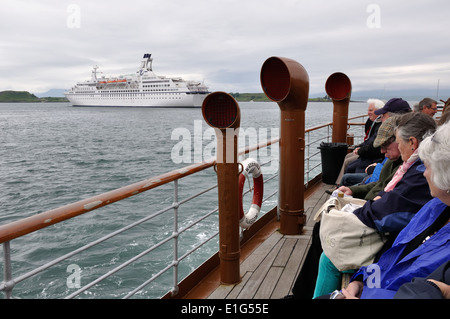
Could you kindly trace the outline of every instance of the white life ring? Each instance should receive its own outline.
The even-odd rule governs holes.
[[[250,227],[256,220],[260,211],[262,203],[263,193],[263,178],[260,166],[257,161],[251,158],[248,158],[241,163],[243,166],[243,170],[239,177],[239,187],[240,223],[240,227],[246,229]],[[243,195],[243,188],[245,183],[245,179],[251,174],[252,175],[254,187],[252,203],[248,212],[244,214],[242,197]]]

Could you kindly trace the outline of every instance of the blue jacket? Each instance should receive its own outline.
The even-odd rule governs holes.
[[[389,192],[380,191],[381,199],[375,201],[371,200],[367,201],[363,207],[354,211],[354,213],[366,226],[377,229],[381,232],[397,232],[401,230],[408,224],[411,219],[426,203],[432,199],[427,181],[423,174],[425,167],[421,161],[417,160],[408,170],[397,184],[394,189]]]
[[[373,182],[377,182],[379,179],[381,171],[384,165],[388,159],[386,156],[385,158],[381,163],[377,163],[374,170],[371,175],[368,179],[364,181],[364,184],[372,183]]]
[[[429,202],[414,216],[410,222],[399,234],[392,247],[383,254],[377,263],[361,268],[353,275],[352,280],[359,276],[363,275],[364,287],[361,299],[391,299],[395,294],[401,285],[411,281],[413,277],[426,277],[429,275],[441,265],[450,259],[450,222],[443,227],[427,241],[398,261],[408,243],[416,237],[432,224],[447,206],[436,198]]]

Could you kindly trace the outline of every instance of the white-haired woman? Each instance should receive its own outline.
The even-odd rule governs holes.
[[[413,277],[426,277],[439,267],[450,259],[450,142],[450,121],[439,127],[435,133],[422,141],[419,148],[419,155],[426,167],[424,174],[429,184],[430,192],[434,198],[430,201],[415,215],[407,226],[401,231],[392,247],[383,254],[377,263],[361,268],[356,272],[347,288],[342,290],[342,294],[347,298],[392,298],[401,285],[410,282]]]

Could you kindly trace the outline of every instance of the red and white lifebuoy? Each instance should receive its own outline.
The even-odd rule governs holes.
[[[260,211],[262,203],[263,193],[263,178],[260,166],[257,161],[251,158],[248,158],[241,163],[243,166],[243,170],[239,177],[239,187],[240,223],[240,227],[246,229],[250,227],[256,220]],[[254,187],[252,203],[248,212],[244,214],[242,197],[243,195],[243,190],[246,178],[249,178],[250,174],[253,178]]]

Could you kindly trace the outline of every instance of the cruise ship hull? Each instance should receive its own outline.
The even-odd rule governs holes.
[[[119,94],[113,95],[108,94],[107,96],[103,94],[76,94],[66,93],[65,96],[73,106],[84,107],[138,107],[157,108],[162,107],[166,108],[170,107],[177,108],[200,108],[207,94],[207,93],[188,94],[186,93],[178,93],[174,95],[164,94],[155,94],[137,93],[125,98]]]

